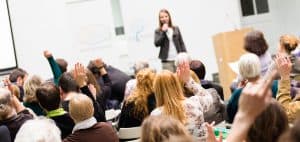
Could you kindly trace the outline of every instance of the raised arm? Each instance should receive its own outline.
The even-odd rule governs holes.
[[[56,61],[55,61],[53,56],[51,52],[47,50],[44,51],[44,56],[48,61],[50,65],[53,75],[54,79],[54,83],[57,85],[58,85],[58,81],[60,76],[62,75],[62,71],[60,70],[59,66]]]
[[[191,90],[196,97],[200,99],[197,99],[200,103],[202,105],[203,109],[204,112],[208,111],[212,104],[213,104],[213,100],[212,95],[199,84],[197,83],[191,78],[190,73],[189,63],[188,62],[184,62],[184,63],[179,64],[177,70],[177,74],[179,78],[185,82],[185,87]]]
[[[270,103],[272,97],[270,87],[273,81],[275,74],[276,73],[272,73],[272,75],[266,81],[259,84],[247,84],[244,89],[243,88],[242,94],[239,100],[239,108],[234,120],[231,131],[226,141],[231,142],[240,142],[245,141],[249,130],[251,126],[254,122],[257,116],[261,114],[267,107]]]
[[[285,110],[285,111],[287,114],[289,122],[291,122],[296,119],[296,115],[297,113],[300,109],[300,102],[298,101],[292,101],[290,94],[291,85],[290,84],[290,74],[292,63],[291,65],[290,59],[279,55],[276,59],[276,63],[278,72],[280,75],[281,79],[279,82],[279,88],[278,93],[276,98],[278,102],[282,105]]]
[[[106,121],[105,117],[105,113],[104,110],[101,109],[101,105],[96,101],[96,94],[93,94],[90,90],[87,83],[86,78],[87,78],[84,67],[82,64],[78,63],[76,63],[75,66],[74,74],[74,78],[79,86],[82,93],[86,95],[92,100],[94,109],[94,116],[97,120],[98,122],[101,121]]]

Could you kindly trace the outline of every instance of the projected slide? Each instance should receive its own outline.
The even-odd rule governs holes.
[[[17,65],[17,64],[14,47],[13,37],[10,24],[10,19],[8,10],[7,1],[5,0],[0,0],[0,42],[0,71],[3,71],[11,69],[16,67]]]

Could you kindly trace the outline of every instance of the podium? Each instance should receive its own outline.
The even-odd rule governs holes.
[[[244,45],[244,35],[253,30],[252,28],[246,28],[238,30],[232,31],[219,33],[215,35],[212,37],[217,63],[218,64],[219,76],[220,82],[223,88],[224,92],[224,97],[227,101],[229,98],[231,94],[230,90],[230,86],[233,80],[236,78],[237,74],[230,68],[229,63],[239,60],[240,56],[246,52],[243,47]]]

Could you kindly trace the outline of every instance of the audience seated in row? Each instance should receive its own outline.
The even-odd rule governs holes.
[[[183,124],[184,124],[190,133],[196,138],[202,141],[205,141],[205,135],[206,133],[203,125],[204,123],[204,118],[203,113],[209,110],[213,102],[212,96],[203,88],[202,88],[200,84],[195,83],[190,77],[190,71],[188,62],[184,62],[178,66],[177,72],[178,76],[169,71],[165,70],[158,73],[157,74],[154,81],[154,90],[157,106],[151,113],[151,115],[166,115],[171,116],[179,120]],[[193,91],[195,95],[189,98],[184,97],[183,91],[178,78],[182,79],[185,83],[185,86]]]
[[[236,114],[238,110],[238,105],[239,99],[246,84],[252,84],[254,85],[259,83],[260,82],[264,81],[264,79],[260,77],[261,69],[259,58],[254,54],[250,53],[246,53],[240,57],[238,67],[239,65],[239,73],[243,80],[240,83],[238,89],[235,90],[232,94],[227,105],[228,122],[231,123],[232,123]],[[278,88],[277,89],[278,82],[276,81],[274,81],[271,88],[272,90],[272,94],[273,98],[276,98],[276,96]]]
[[[54,84],[50,82],[47,82],[43,84],[38,88],[37,87],[36,93],[37,99],[42,108],[46,111],[46,116],[54,121],[57,126],[61,131],[61,137],[64,138],[70,134],[71,134],[72,130],[74,126],[74,122],[73,121],[67,112],[62,108],[61,107],[60,103],[61,101],[60,95],[59,88]]]
[[[40,118],[29,120],[24,123],[19,130],[16,136],[15,142],[61,142],[61,133],[60,131],[52,120],[44,117],[40,117]]]
[[[147,68],[141,70],[137,73],[136,78],[137,83],[135,88],[124,102],[121,112],[121,113],[118,125],[119,128],[124,128],[141,126],[142,123],[145,117],[147,117],[156,106],[155,97],[153,91],[153,81],[155,77],[155,73],[151,69]]]
[[[67,142],[87,142],[85,141],[92,142],[117,142],[118,138],[116,134],[111,125],[105,122],[97,122],[97,121],[93,115],[94,114],[94,110],[93,103],[91,99],[85,95],[79,93],[79,94],[74,95],[74,97],[70,100],[69,107],[69,111],[71,118],[75,121],[75,125],[72,131],[72,134],[67,137],[62,141]]]
[[[135,89],[137,80],[136,81],[136,76],[139,71],[146,68],[149,68],[149,63],[145,61],[138,61],[134,64],[133,68],[134,72],[134,78],[130,79],[126,84],[124,95],[124,102],[130,94],[131,94],[134,89]]]
[[[43,110],[39,104],[39,103],[36,96],[36,90],[39,86],[40,87],[43,82],[42,78],[36,75],[31,75],[33,76],[28,76],[23,86],[24,90],[23,105],[26,107],[31,109],[36,115],[40,116],[45,114]]]
[[[109,76],[111,81],[111,95],[107,103],[107,109],[112,109],[110,108],[119,109],[120,107],[120,103],[123,102],[126,84],[131,78],[127,74],[116,68],[110,65],[106,64],[101,60],[103,59],[98,59],[99,65],[96,64],[98,63],[94,61],[96,60],[91,60],[88,65],[87,67],[94,75],[97,81],[100,85],[100,86],[104,86],[105,82],[105,78],[103,78],[101,74],[100,69],[104,68]]]
[[[150,116],[144,120],[143,124],[142,125],[142,129],[141,142],[193,142],[193,138],[192,137],[182,123],[177,119],[173,117],[165,115],[160,115],[162,116]]]
[[[9,90],[4,88],[0,88],[0,125],[3,125],[7,127],[10,133],[11,141],[15,141],[15,137],[20,127],[28,120],[32,119],[33,117],[33,115],[26,109],[25,108],[14,95],[13,96]]]
[[[263,77],[264,77],[269,74],[268,71],[270,67],[272,62],[272,58],[270,53],[268,51],[269,46],[268,45],[265,39],[263,32],[262,32],[258,30],[254,30],[247,33],[244,38],[244,44],[243,48],[249,53],[252,53],[258,56],[260,64],[260,76]],[[230,89],[232,93],[236,88],[238,88],[239,83],[243,80],[239,73],[237,77],[235,80],[232,84]]]

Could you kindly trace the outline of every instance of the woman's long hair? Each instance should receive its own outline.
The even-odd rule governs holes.
[[[151,116],[145,119],[142,125],[142,127],[141,142],[173,142],[176,137],[176,141],[185,142],[191,142],[193,141],[192,137],[184,126],[183,124],[182,124],[176,119],[170,116],[166,116],[162,115],[163,116]]]
[[[154,82],[154,90],[157,106],[158,107],[163,107],[163,114],[169,115],[174,117],[178,119],[181,123],[185,124],[186,120],[185,111],[182,101],[185,100],[182,89],[180,85],[179,80],[176,75],[169,71],[165,70],[162,71],[156,75]]]
[[[151,69],[147,68],[147,69],[140,70],[136,76],[137,82],[136,88],[134,89],[132,93],[125,102],[125,106],[126,105],[129,103],[134,102],[133,114],[132,115],[139,119],[142,119],[148,115],[149,115],[149,111],[147,105],[148,96],[153,93],[153,82],[155,75],[155,74]]]

